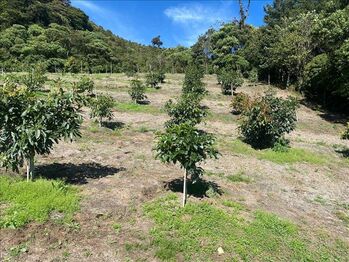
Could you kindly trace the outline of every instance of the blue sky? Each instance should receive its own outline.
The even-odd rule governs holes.
[[[165,47],[174,47],[178,45],[190,46],[196,42],[197,37],[207,31],[208,28],[213,27],[217,28],[222,22],[230,21],[235,17],[239,17],[239,8],[237,0],[228,1],[226,0],[215,1],[211,0],[201,1],[173,1],[159,0],[155,1],[117,0],[71,0],[72,5],[82,10],[89,16],[91,20],[125,39],[148,45],[154,36],[160,35]],[[264,15],[263,6],[273,1],[271,0],[252,0],[249,15],[248,22],[256,26],[262,25]]]

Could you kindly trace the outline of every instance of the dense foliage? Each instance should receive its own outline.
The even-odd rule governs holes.
[[[193,59],[205,66],[210,70],[218,73],[222,70],[241,72],[244,77],[250,77],[253,83],[257,78],[286,87],[293,86],[305,94],[308,98],[334,110],[340,110],[348,113],[349,93],[349,65],[348,61],[349,47],[349,4],[348,0],[319,1],[275,0],[265,7],[265,26],[254,28],[248,25],[242,26],[237,20],[223,25],[217,30],[209,29],[192,48]]]
[[[98,26],[89,20],[88,16],[80,10],[71,6],[70,1],[62,0],[14,1],[0,0],[0,69],[8,72],[15,71],[29,71],[33,64],[40,63],[50,72],[96,73],[111,72],[143,72],[148,70],[149,66],[160,67],[168,71],[181,72],[191,59],[189,49],[182,47],[178,47],[164,50],[150,46],[145,46],[125,40]]]
[[[244,112],[244,116],[243,121],[240,126],[240,130],[246,141],[256,148],[274,147],[277,143],[285,144],[284,136],[295,128],[297,119],[296,114],[296,109],[298,105],[297,101],[293,98],[284,99],[277,97],[270,93],[266,93],[263,97],[256,99],[248,110]]]
[[[168,114],[172,118],[166,122],[167,126],[177,125],[186,122],[188,122],[193,125],[199,124],[207,115],[207,110],[200,105],[200,100],[197,95],[192,93],[187,93],[189,94],[184,94],[180,97],[176,103],[170,100],[166,103],[165,108]]]

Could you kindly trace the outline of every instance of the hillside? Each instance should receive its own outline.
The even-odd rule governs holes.
[[[13,1],[0,0],[0,27],[1,31],[0,46],[0,67],[6,71],[25,71],[36,63],[43,63],[51,73],[61,71],[98,73],[98,72],[144,71],[148,69],[148,65],[153,63],[156,58],[161,54],[162,50],[149,46],[145,46],[125,40],[94,24],[84,12],[70,5],[70,1],[60,0],[50,0],[28,1],[17,0]]]

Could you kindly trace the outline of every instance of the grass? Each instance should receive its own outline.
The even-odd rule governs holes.
[[[239,182],[250,183],[251,181],[251,180],[247,175],[246,176],[244,171],[240,171],[236,173],[237,174],[227,176],[226,178],[231,182]]]
[[[74,213],[79,207],[79,198],[76,189],[71,186],[69,186],[60,181],[52,181],[41,179],[36,180],[32,182],[27,182],[22,180],[14,179],[8,177],[0,176],[0,204],[5,206],[2,217],[0,219],[0,228],[18,228],[32,221],[43,222],[49,219],[50,213],[54,211],[62,214],[63,222],[71,221]]]
[[[224,173],[220,172],[218,173],[207,171],[204,173],[208,176],[214,176],[227,179],[228,181],[233,182],[240,182],[249,183],[252,181],[245,173],[245,171],[241,170],[236,173],[232,175],[227,175],[227,177]]]
[[[183,208],[179,207],[179,200],[175,194],[170,194],[145,205],[144,210],[145,214],[154,220],[154,226],[151,231],[153,239],[153,244],[156,248],[155,256],[164,261],[177,261],[180,256],[186,261],[296,261],[344,261],[349,254],[348,247],[343,241],[327,238],[314,240],[310,237],[306,238],[306,233],[300,230],[298,226],[275,215],[261,211],[251,213],[252,219],[245,220],[239,213],[241,206],[226,201],[222,204],[232,209],[224,210],[206,202],[190,203]],[[217,250],[220,247],[225,251],[218,260]]]
[[[252,156],[262,160],[267,160],[279,164],[286,164],[301,163],[301,162],[313,164],[324,164],[328,161],[325,156],[304,149],[296,148],[291,148],[285,152],[273,151],[272,149],[256,150],[249,145],[245,143],[238,139],[230,141],[223,140],[219,141],[219,146],[223,149],[234,153]]]
[[[115,108],[117,111],[124,112],[140,112],[152,114],[160,114],[164,112],[160,109],[151,105],[142,105],[130,102],[118,102],[115,104]]]

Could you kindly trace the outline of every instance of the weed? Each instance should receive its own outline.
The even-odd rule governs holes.
[[[12,257],[17,257],[22,254],[28,252],[28,248],[26,243],[23,243],[16,246],[12,247],[11,247],[9,251],[9,255]]]
[[[112,226],[116,234],[117,233],[118,234],[120,232],[121,228],[121,224],[117,223],[113,223],[113,225]]]

